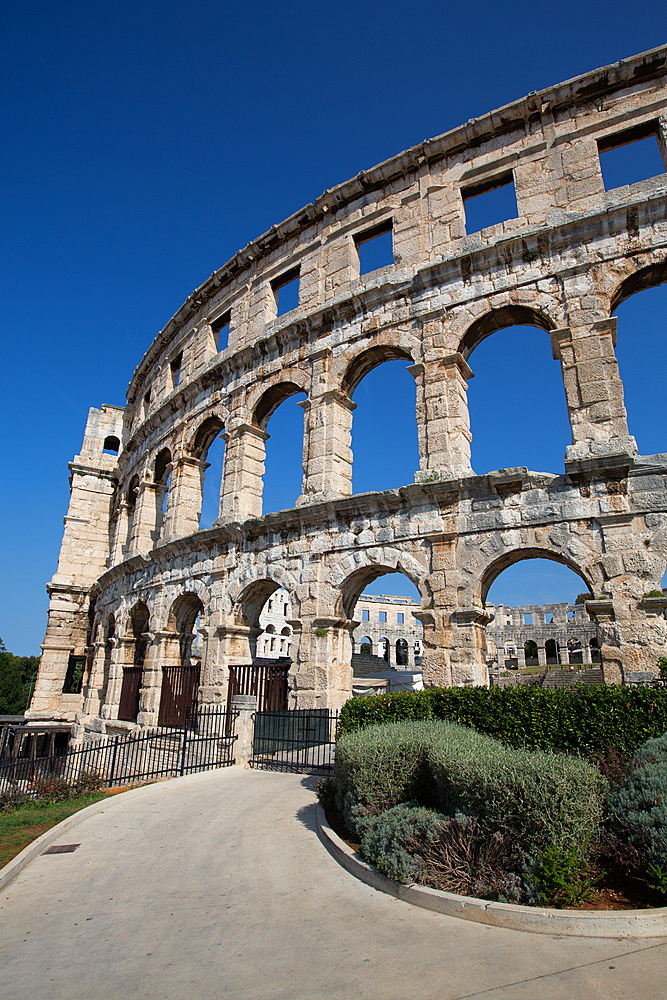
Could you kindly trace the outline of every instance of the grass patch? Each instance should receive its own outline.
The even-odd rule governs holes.
[[[49,829],[83,808],[116,792],[128,790],[123,789],[104,790],[81,796],[64,802],[46,803],[36,801],[28,802],[6,813],[0,813],[0,869],[34,840]]]

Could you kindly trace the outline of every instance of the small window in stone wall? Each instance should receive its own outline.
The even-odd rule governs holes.
[[[598,140],[599,156],[605,191],[632,184],[665,173],[665,165],[658,141],[657,122],[650,122]]]
[[[172,360],[170,363],[170,371],[172,388],[176,388],[178,386],[180,379],[183,355],[180,351]]]
[[[403,624],[404,622],[404,613],[397,613],[397,624]]]
[[[120,448],[120,442],[118,437],[112,435],[105,438],[103,446],[103,452],[107,454],[112,454],[117,455]]]
[[[466,234],[472,234],[492,226],[517,217],[518,213],[513,174],[509,172],[478,184],[473,184],[461,189],[465,212]]]
[[[278,317],[288,312],[297,308],[299,304],[299,290],[300,272],[298,267],[288,272],[276,279],[272,283],[272,287],[276,301]]]
[[[545,624],[550,624],[554,622],[554,617],[553,613],[549,612],[545,612]]]
[[[533,623],[533,617],[532,613],[527,613],[523,615],[524,625],[532,625]]]
[[[369,610],[367,609],[363,609],[362,612],[362,621],[366,622],[369,621]]]
[[[387,613],[384,611],[380,611],[379,614],[379,622],[384,623],[386,623],[387,619]]]
[[[83,676],[85,664],[85,656],[81,655],[70,654],[68,662],[68,667],[62,689],[62,693],[67,694],[77,694],[81,692],[83,680]]]
[[[375,227],[355,236],[355,243],[359,258],[361,276],[384,267],[394,265],[392,221],[388,220]]]
[[[210,324],[214,336],[216,348],[218,352],[222,351],[228,346],[231,317],[231,310],[228,310]]]

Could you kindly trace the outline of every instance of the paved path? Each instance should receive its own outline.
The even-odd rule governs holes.
[[[105,809],[66,834],[63,842],[82,844],[74,853],[38,857],[2,893],[0,901],[0,995],[3,1000],[148,1000],[303,1000],[369,998],[383,1000],[461,1000],[474,997],[492,1000],[663,1000],[667,994],[667,939],[620,941],[535,935],[483,926],[414,908],[356,881],[327,854],[315,832],[313,778],[233,767],[150,786],[112,798]]]

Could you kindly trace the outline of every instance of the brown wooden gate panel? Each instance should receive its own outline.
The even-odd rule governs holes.
[[[164,666],[162,670],[162,683],[158,722],[158,726],[182,726],[185,721],[186,713],[189,709],[191,713],[195,710],[199,683],[200,671],[200,666]]]
[[[143,668],[140,666],[136,667],[127,667],[123,668],[123,676],[118,717],[119,720],[128,721],[136,721],[139,709],[139,702],[142,673]]]
[[[250,664],[234,666],[230,666],[227,707],[231,708],[232,699],[236,695],[255,695],[257,699],[257,705],[258,711],[283,711],[287,709],[289,663],[279,663],[277,664]]]

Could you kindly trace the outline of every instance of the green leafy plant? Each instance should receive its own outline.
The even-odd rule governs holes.
[[[316,636],[322,638],[327,636],[327,629],[323,627],[317,627],[315,631]]]
[[[662,598],[665,596],[661,590],[652,590],[644,594],[644,599]]]
[[[667,866],[663,868],[660,864],[648,863],[646,870],[646,876],[644,880],[650,889],[667,896]]]
[[[545,850],[538,864],[532,872],[528,870],[528,878],[539,895],[539,899],[544,905],[557,908],[568,908],[576,906],[591,899],[594,894],[596,885],[602,876],[592,866],[588,857],[588,841],[579,847],[568,850],[553,846]]]

